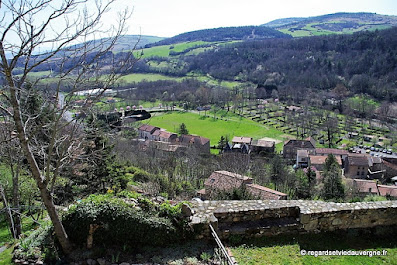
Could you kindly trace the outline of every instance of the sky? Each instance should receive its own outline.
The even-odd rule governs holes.
[[[232,26],[260,25],[279,18],[296,17],[304,17],[315,16],[339,12],[368,12],[389,15],[397,15],[397,0],[271,0],[273,1],[265,0],[118,0],[116,7],[111,12],[127,7],[134,10],[131,18],[128,22],[129,26],[128,34],[136,34],[149,35],[163,37],[170,37],[182,33],[202,29]]]

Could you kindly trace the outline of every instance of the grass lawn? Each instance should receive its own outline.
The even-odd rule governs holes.
[[[211,145],[216,145],[218,142],[221,136],[228,136],[230,141],[235,136],[246,136],[258,139],[265,137],[274,138],[279,140],[283,140],[284,133],[273,128],[265,126],[253,121],[243,118],[236,117],[229,121],[221,120],[214,120],[213,117],[204,117],[204,112],[199,115],[195,113],[183,112],[175,112],[154,116],[149,120],[149,124],[163,128],[170,132],[177,132],[178,129],[181,123],[185,123],[186,126],[190,134],[199,135],[211,139]]]
[[[374,238],[374,235],[351,235],[344,233],[323,233],[325,234],[309,235],[265,237],[258,239],[254,239],[244,242],[245,244],[231,247],[232,252],[239,265],[254,264],[347,264],[397,264],[397,240],[392,237]],[[387,254],[383,256],[321,256],[316,257],[307,255],[301,255],[301,250],[310,251],[335,250],[380,251],[386,250]]]
[[[185,78],[172,77],[158,74],[130,74],[121,77],[120,80],[124,81],[127,83],[149,81],[168,80],[181,81]]]
[[[12,253],[14,248],[13,246],[6,249],[1,253],[0,254],[0,265],[7,265],[12,264]]]

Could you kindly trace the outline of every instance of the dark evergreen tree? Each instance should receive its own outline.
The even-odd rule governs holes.
[[[187,135],[189,134],[188,129],[187,129],[185,124],[183,123],[181,124],[180,125],[180,126],[178,130],[178,133],[181,135]]]
[[[325,162],[323,177],[324,175],[323,183],[323,187],[321,191],[321,197],[326,200],[337,199],[344,199],[344,188],[341,177],[341,171],[340,167],[337,162],[335,157],[331,153],[327,158]]]
[[[73,181],[82,188],[81,192],[86,194],[98,192],[106,192],[108,188],[111,188],[113,183],[113,179],[111,179],[111,166],[115,159],[115,155],[112,153],[113,147],[109,142],[107,137],[102,130],[102,125],[101,121],[98,121],[91,117],[86,124],[86,134],[84,148],[84,155],[82,156],[83,162],[86,161],[86,163],[82,163],[82,176],[77,176],[73,177]]]

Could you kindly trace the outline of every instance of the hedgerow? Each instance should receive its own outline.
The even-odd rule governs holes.
[[[137,244],[157,246],[167,244],[181,240],[184,236],[183,221],[177,219],[180,214],[180,206],[175,206],[167,205],[157,206],[148,199],[138,198],[137,203],[108,195],[91,195],[86,199],[82,200],[79,204],[72,206],[63,219],[63,223],[66,231],[72,241],[78,245],[84,245],[87,241],[90,225],[96,225],[100,227],[93,233],[94,244],[101,245],[112,245]]]

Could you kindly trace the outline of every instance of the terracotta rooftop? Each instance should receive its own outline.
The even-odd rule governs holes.
[[[358,155],[353,155],[355,156],[349,154],[348,158],[347,158],[349,162],[349,165],[356,166],[368,166],[369,164],[369,162],[367,156],[363,155],[357,156]]]
[[[226,171],[216,171],[211,174],[211,175],[204,183],[205,187],[210,187],[214,189],[223,190],[230,190],[238,188],[240,188],[243,183],[252,183],[252,178],[238,174]]]
[[[321,165],[325,164],[325,162],[328,156],[317,156],[311,155],[309,156],[310,162],[310,164],[315,166],[316,165]],[[342,161],[340,157],[338,156],[335,157],[335,158],[337,162],[340,166],[342,165]]]
[[[377,195],[378,193],[378,186],[376,182],[377,181],[369,180],[357,179],[353,179],[353,183],[354,183],[359,193],[369,193]]]
[[[331,148],[316,148],[316,154],[325,154],[342,155],[347,155],[349,154],[347,150]]]
[[[247,186],[251,187],[251,188],[263,191],[274,194],[280,196],[286,196],[288,195],[283,193],[269,188],[255,184],[247,184]]]
[[[378,185],[379,192],[381,196],[389,196],[397,198],[397,186],[383,185]]]
[[[154,130],[158,130],[161,128],[153,126],[146,124],[141,125],[138,129],[139,130],[149,132],[153,132]]]
[[[160,131],[159,136],[159,137],[168,139],[169,138],[174,135],[176,135],[175,133],[171,133],[166,131]]]
[[[200,145],[204,145],[208,143],[210,140],[208,138],[200,137],[202,136],[185,135],[181,135],[179,138],[179,142],[186,144],[192,144],[199,143]]]

